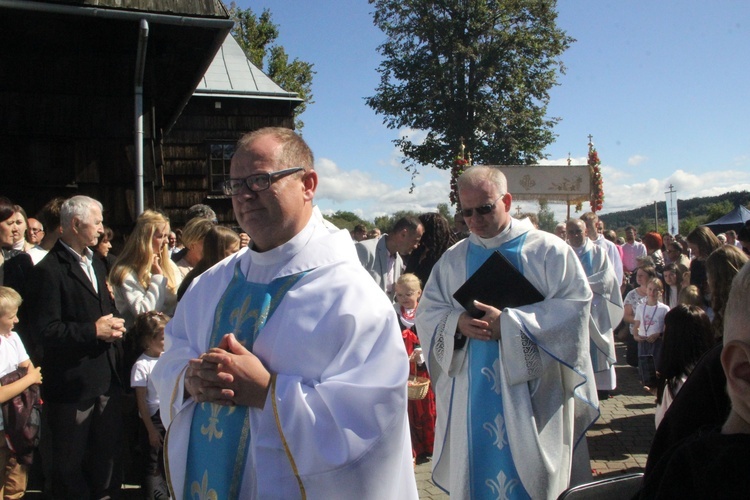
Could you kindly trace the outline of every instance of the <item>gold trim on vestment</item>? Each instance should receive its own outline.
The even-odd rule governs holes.
[[[277,407],[276,390],[276,382],[277,378],[275,373],[271,375],[271,390],[272,404],[275,420],[282,444],[298,484],[302,500],[306,500],[306,492],[294,459],[289,446],[284,435]]]
[[[173,410],[179,386],[181,380],[184,385],[183,373],[187,371],[188,365],[186,365],[179,373],[170,398],[170,406],[169,410],[170,414],[170,424],[166,431],[163,445],[165,468],[165,477],[171,498],[175,498],[175,491],[172,485],[170,470],[171,471],[169,463],[168,442],[174,416]]]

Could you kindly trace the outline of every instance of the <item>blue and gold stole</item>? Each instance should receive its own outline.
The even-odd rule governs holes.
[[[469,468],[472,499],[492,499],[501,498],[528,499],[529,497],[521,482],[510,450],[504,418],[503,401],[501,386],[501,369],[498,345],[496,341],[478,341],[470,338],[468,343],[469,403],[467,425],[469,448]],[[520,256],[526,233],[505,243],[495,249],[487,249],[471,243],[467,254],[467,277],[473,274],[495,250],[500,251],[519,271],[523,272]]]
[[[223,406],[211,403],[203,403],[196,406],[191,423],[184,488],[184,499],[238,499],[250,440],[250,408],[241,406]],[[209,347],[216,347],[226,333],[234,333],[237,338],[248,350],[252,351],[254,341],[289,289],[307,273],[301,273],[277,279],[268,284],[249,283],[237,262],[233,277],[216,308]]]
[[[590,353],[593,367],[595,372],[608,371],[609,367],[607,360],[606,353],[602,352],[591,337],[589,341],[590,347]],[[593,274],[593,252],[589,250],[580,255],[579,258],[587,278]],[[602,306],[607,307],[603,303]]]

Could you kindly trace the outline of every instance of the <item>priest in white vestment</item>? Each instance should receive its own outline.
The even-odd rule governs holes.
[[[514,498],[553,499],[571,485],[588,481],[591,476],[585,432],[599,414],[589,347],[588,328],[591,292],[579,260],[569,246],[557,236],[534,229],[529,221],[513,219],[509,213],[512,202],[504,175],[496,168],[474,165],[457,180],[462,212],[472,234],[448,250],[434,267],[417,310],[417,328],[436,394],[437,424],[433,468],[434,483],[457,499]],[[473,304],[485,314],[479,319],[472,318],[452,295],[495,250],[503,254],[545,298],[542,302],[502,310],[477,302]],[[514,287],[514,283],[502,283],[504,276],[498,276],[498,286]]]
[[[608,396],[608,392],[616,388],[616,375],[614,365],[616,361],[616,354],[613,330],[622,320],[624,308],[619,284],[609,259],[602,247],[594,244],[588,236],[588,228],[584,221],[577,219],[571,219],[566,224],[567,240],[580,260],[592,291],[591,312],[589,324],[590,350],[597,388],[600,398]]]
[[[587,227],[588,237],[593,243],[604,250],[617,277],[618,283],[622,284],[624,275],[622,259],[615,243],[608,240],[598,231],[597,226],[599,219],[597,214],[593,212],[587,212],[581,216],[581,219]]]
[[[262,129],[241,138],[231,164],[231,178],[225,185],[241,228],[249,234],[253,245],[227,258],[196,279],[185,294],[165,332],[165,351],[151,374],[161,399],[161,416],[168,428],[164,452],[172,498],[263,499],[417,499],[406,408],[408,362],[393,306],[361,266],[347,230],[333,232],[313,215],[313,197],[317,184],[312,155],[305,142],[290,129]]]

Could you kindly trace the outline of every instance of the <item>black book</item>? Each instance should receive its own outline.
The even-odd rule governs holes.
[[[474,300],[493,306],[501,310],[507,307],[514,308],[542,301],[544,297],[513,265],[509,260],[498,251],[494,251],[490,256],[468,280],[452,295],[467,311],[473,318],[480,318],[485,314],[473,305]]]

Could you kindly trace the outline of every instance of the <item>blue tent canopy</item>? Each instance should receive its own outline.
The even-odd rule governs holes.
[[[746,221],[750,220],[750,210],[749,210],[743,206],[739,205],[732,211],[720,218],[712,222],[705,224],[707,226],[716,234],[723,233],[733,228],[736,232],[745,225]]]

